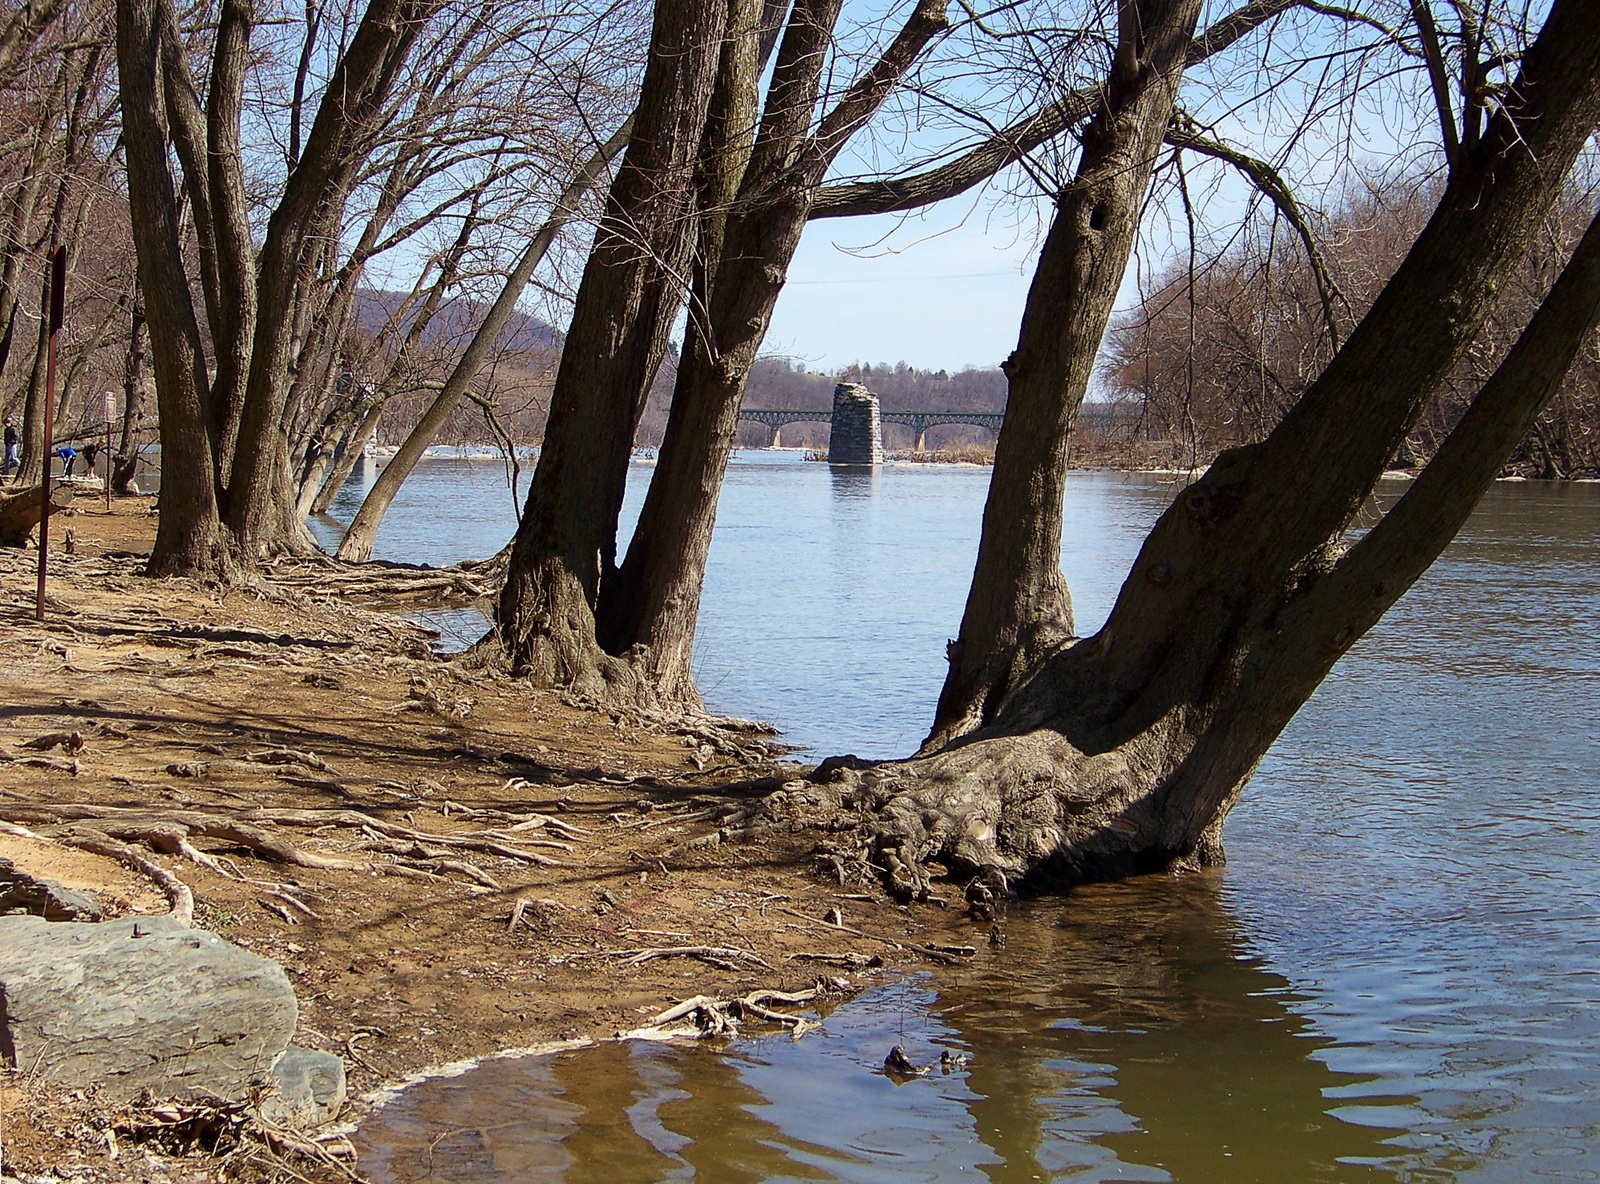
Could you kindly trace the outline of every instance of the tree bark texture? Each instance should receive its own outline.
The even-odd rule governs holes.
[[[1381,522],[1346,553],[1341,538],[1436,387],[1478,331],[1600,117],[1600,0],[1557,0],[1502,109],[1462,156],[1434,214],[1394,276],[1322,375],[1265,442],[1226,453],[1178,497],[1150,532],[1104,628],[1054,651],[1006,699],[988,726],[910,761],[861,770],[834,766],[846,801],[862,809],[868,847],[900,893],[923,894],[930,860],[979,875],[970,892],[978,899],[1015,877],[1077,879],[1219,860],[1221,824],[1261,757],[1332,667],[1442,551],[1561,379],[1600,311],[1600,232],[1592,227],[1539,312],[1422,477]]]
[[[1199,0],[1141,0],[1128,6],[1102,105],[1085,132],[1082,153],[1074,179],[1058,197],[1056,216],[1044,243],[1023,315],[1018,347],[1002,366],[1008,378],[1007,414],[1000,433],[976,566],[959,634],[948,650],[949,668],[927,744],[930,750],[993,719],[1005,697],[1043,656],[1074,634],[1071,601],[1059,567],[1067,449],[1137,232],[1139,213],[1171,118],[1201,5]]]
[[[578,693],[603,694],[609,681],[631,678],[625,665],[606,656],[596,642],[593,616],[602,583],[614,567],[617,523],[637,420],[681,300],[694,211],[694,174],[728,17],[727,0],[658,0],[652,43],[630,141],[614,183],[582,278],[555,385],[541,454],[515,541],[499,606],[498,633],[515,670],[547,685],[571,686]]]
[[[143,290],[159,409],[163,472],[158,527],[150,565],[151,574],[219,574],[227,562],[216,498],[215,466],[206,395],[208,388],[200,333],[182,264],[177,222],[177,200],[168,166],[159,78],[160,0],[117,0],[118,59],[130,209],[140,285]]]

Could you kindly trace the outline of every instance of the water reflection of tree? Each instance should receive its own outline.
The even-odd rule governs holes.
[[[1018,909],[1009,922],[1009,949],[959,981],[942,984],[937,1005],[944,1023],[974,1055],[967,1083],[975,1096],[968,1104],[977,1134],[999,1158],[985,1169],[995,1184],[1050,1178],[1055,1170],[1122,1164],[1116,1178],[1187,1181],[1377,1181],[1397,1178],[1395,1131],[1352,1125],[1331,1114],[1330,1092],[1362,1080],[1333,1070],[1314,1054],[1330,1044],[1289,1008],[1290,984],[1247,955],[1219,901],[1217,878],[1203,875],[1178,883],[1128,883],[1084,889],[1064,901],[1037,902]]]
[[[963,1145],[974,1135],[990,1152],[977,1161],[994,1184],[1061,1178],[1196,1182],[1315,1181],[1368,1184],[1399,1178],[1406,1152],[1388,1143],[1396,1131],[1347,1123],[1331,1112],[1361,1078],[1334,1072],[1315,1054],[1329,1044],[1292,1010],[1290,985],[1247,954],[1218,898],[1216,876],[1092,886],[1061,900],[1015,907],[1007,926],[1010,946],[963,972],[934,975],[933,1027],[973,1056],[964,1079],[915,1080],[889,1100],[854,1050],[818,1062],[821,1044],[773,1048],[759,1066],[741,1051],[614,1042],[548,1058],[489,1062],[463,1077],[414,1088],[364,1132],[370,1151],[362,1166],[377,1179],[403,1182],[560,1180],[565,1184],[623,1184],[651,1179],[746,1184],[769,1180],[893,1175],[897,1167],[866,1148],[905,1152],[898,1179],[954,1175],[975,1162]],[[872,1042],[870,1004],[860,1004],[854,1040]],[[852,1023],[848,1006],[829,1027],[848,1036]],[[1364,1097],[1366,1107],[1414,1101]]]
[[[768,1101],[742,1077],[740,1057],[715,1050],[628,1042],[610,1042],[555,1056],[488,1061],[459,1078],[428,1081],[410,1090],[367,1125],[358,1137],[363,1168],[372,1179],[396,1184],[560,1181],[564,1184],[632,1184],[644,1181],[691,1180],[729,1184],[832,1178],[808,1162],[835,1155],[829,1149],[807,1144],[754,1112]]]

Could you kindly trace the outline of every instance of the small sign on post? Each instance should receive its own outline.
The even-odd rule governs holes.
[[[111,479],[114,465],[111,448],[113,419],[115,412],[115,392],[108,390],[103,393],[106,427],[106,442],[104,454],[104,463],[101,474],[105,493],[105,503],[107,512],[111,512]]]

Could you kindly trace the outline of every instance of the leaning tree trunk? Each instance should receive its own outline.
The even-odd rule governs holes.
[[[727,0],[658,0],[650,52],[630,142],[618,172],[584,272],[556,379],[541,453],[512,552],[498,613],[499,638],[514,669],[546,685],[567,686],[582,694],[602,694],[617,681],[634,682],[625,664],[609,658],[596,643],[594,613],[601,585],[615,563],[616,532],[633,438],[644,401],[681,301],[682,275],[693,218],[693,175],[728,17]]]
[[[324,514],[342,489],[364,454],[367,443],[374,435],[385,405],[382,401],[375,400],[352,430],[346,436],[335,450],[332,460],[331,471],[309,506],[310,514]]]
[[[341,560],[364,561],[370,557],[379,527],[400,488],[458,407],[489,355],[536,270],[563,229],[576,214],[578,206],[628,140],[633,126],[630,118],[600,147],[564,190],[549,217],[532,238],[440,391],[369,491],[337,550]]]
[[[1600,313],[1600,231],[1592,227],[1540,311],[1404,499],[1347,554],[1341,538],[1433,394],[1483,324],[1600,117],[1600,0],[1557,0],[1503,108],[1475,146],[1461,156],[1435,214],[1383,291],[1323,374],[1264,442],[1225,453],[1175,501],[1152,529],[1101,632],[1058,649],[1009,695],[989,726],[909,762],[840,772],[847,800],[864,811],[869,847],[899,893],[925,894],[929,861],[977,876],[968,894],[979,899],[1016,876],[1084,878],[1221,860],[1221,823],[1261,757],[1342,654],[1374,624],[1446,546],[1559,383]]]
[[[301,467],[296,480],[296,514],[302,521],[311,513],[322,492],[325,480],[343,458],[345,448],[359,422],[364,424],[371,415],[375,402],[362,383],[354,392],[345,392],[324,417],[307,442]],[[328,500],[337,495],[338,489],[334,489]]]
[[[1075,178],[1057,198],[1057,214],[1044,244],[1023,315],[1018,347],[1002,366],[1008,380],[1008,410],[999,437],[975,570],[958,638],[948,648],[949,668],[926,747],[933,749],[992,720],[1006,696],[1045,654],[1075,633],[1070,597],[1059,567],[1068,446],[1132,248],[1142,205],[1174,106],[1201,5],[1200,0],[1145,0],[1122,9],[1123,23],[1104,106],[1090,123]]]

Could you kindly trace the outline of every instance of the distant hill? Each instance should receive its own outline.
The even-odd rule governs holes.
[[[919,410],[1003,412],[1007,400],[1007,380],[998,367],[955,371],[919,369],[905,362],[853,365],[837,373],[813,372],[782,357],[763,357],[754,363],[743,403],[751,409],[800,408],[831,409],[834,389],[839,381],[858,382],[877,394],[885,411]],[[495,370],[501,386],[523,387],[524,393],[512,397],[503,417],[518,442],[535,443],[543,432],[543,411],[564,340],[563,332],[538,317],[516,312],[503,332],[499,345],[513,355]],[[424,351],[449,355],[465,341],[488,310],[482,302],[459,298],[446,303],[423,338]],[[657,448],[664,435],[676,372],[676,348],[664,359],[641,419],[636,443]],[[375,336],[405,299],[405,293],[366,288],[357,295],[356,317],[360,332]],[[443,443],[489,444],[493,440],[476,408],[462,407],[440,438]],[[397,443],[431,396],[420,392],[399,400],[379,431],[382,442]],[[927,443],[932,448],[993,441],[992,433],[976,426],[953,424],[930,428]],[[783,442],[792,447],[826,448],[828,424],[807,422],[784,427]],[[737,444],[748,447],[763,447],[769,439],[765,426],[741,423]],[[905,426],[889,424],[884,427],[885,443],[892,450],[912,447],[912,433]],[[1091,403],[1084,408],[1085,428],[1092,428],[1108,409]]]
[[[487,313],[488,305],[482,302],[458,297],[446,301],[423,335],[422,345],[429,350],[453,343],[464,343]],[[538,317],[514,311],[500,337],[499,346],[517,351],[559,350],[563,340],[562,332]],[[357,294],[355,313],[358,331],[368,336],[376,336],[406,300],[408,293],[364,288]],[[409,316],[402,321],[402,334],[409,330],[412,320]]]

